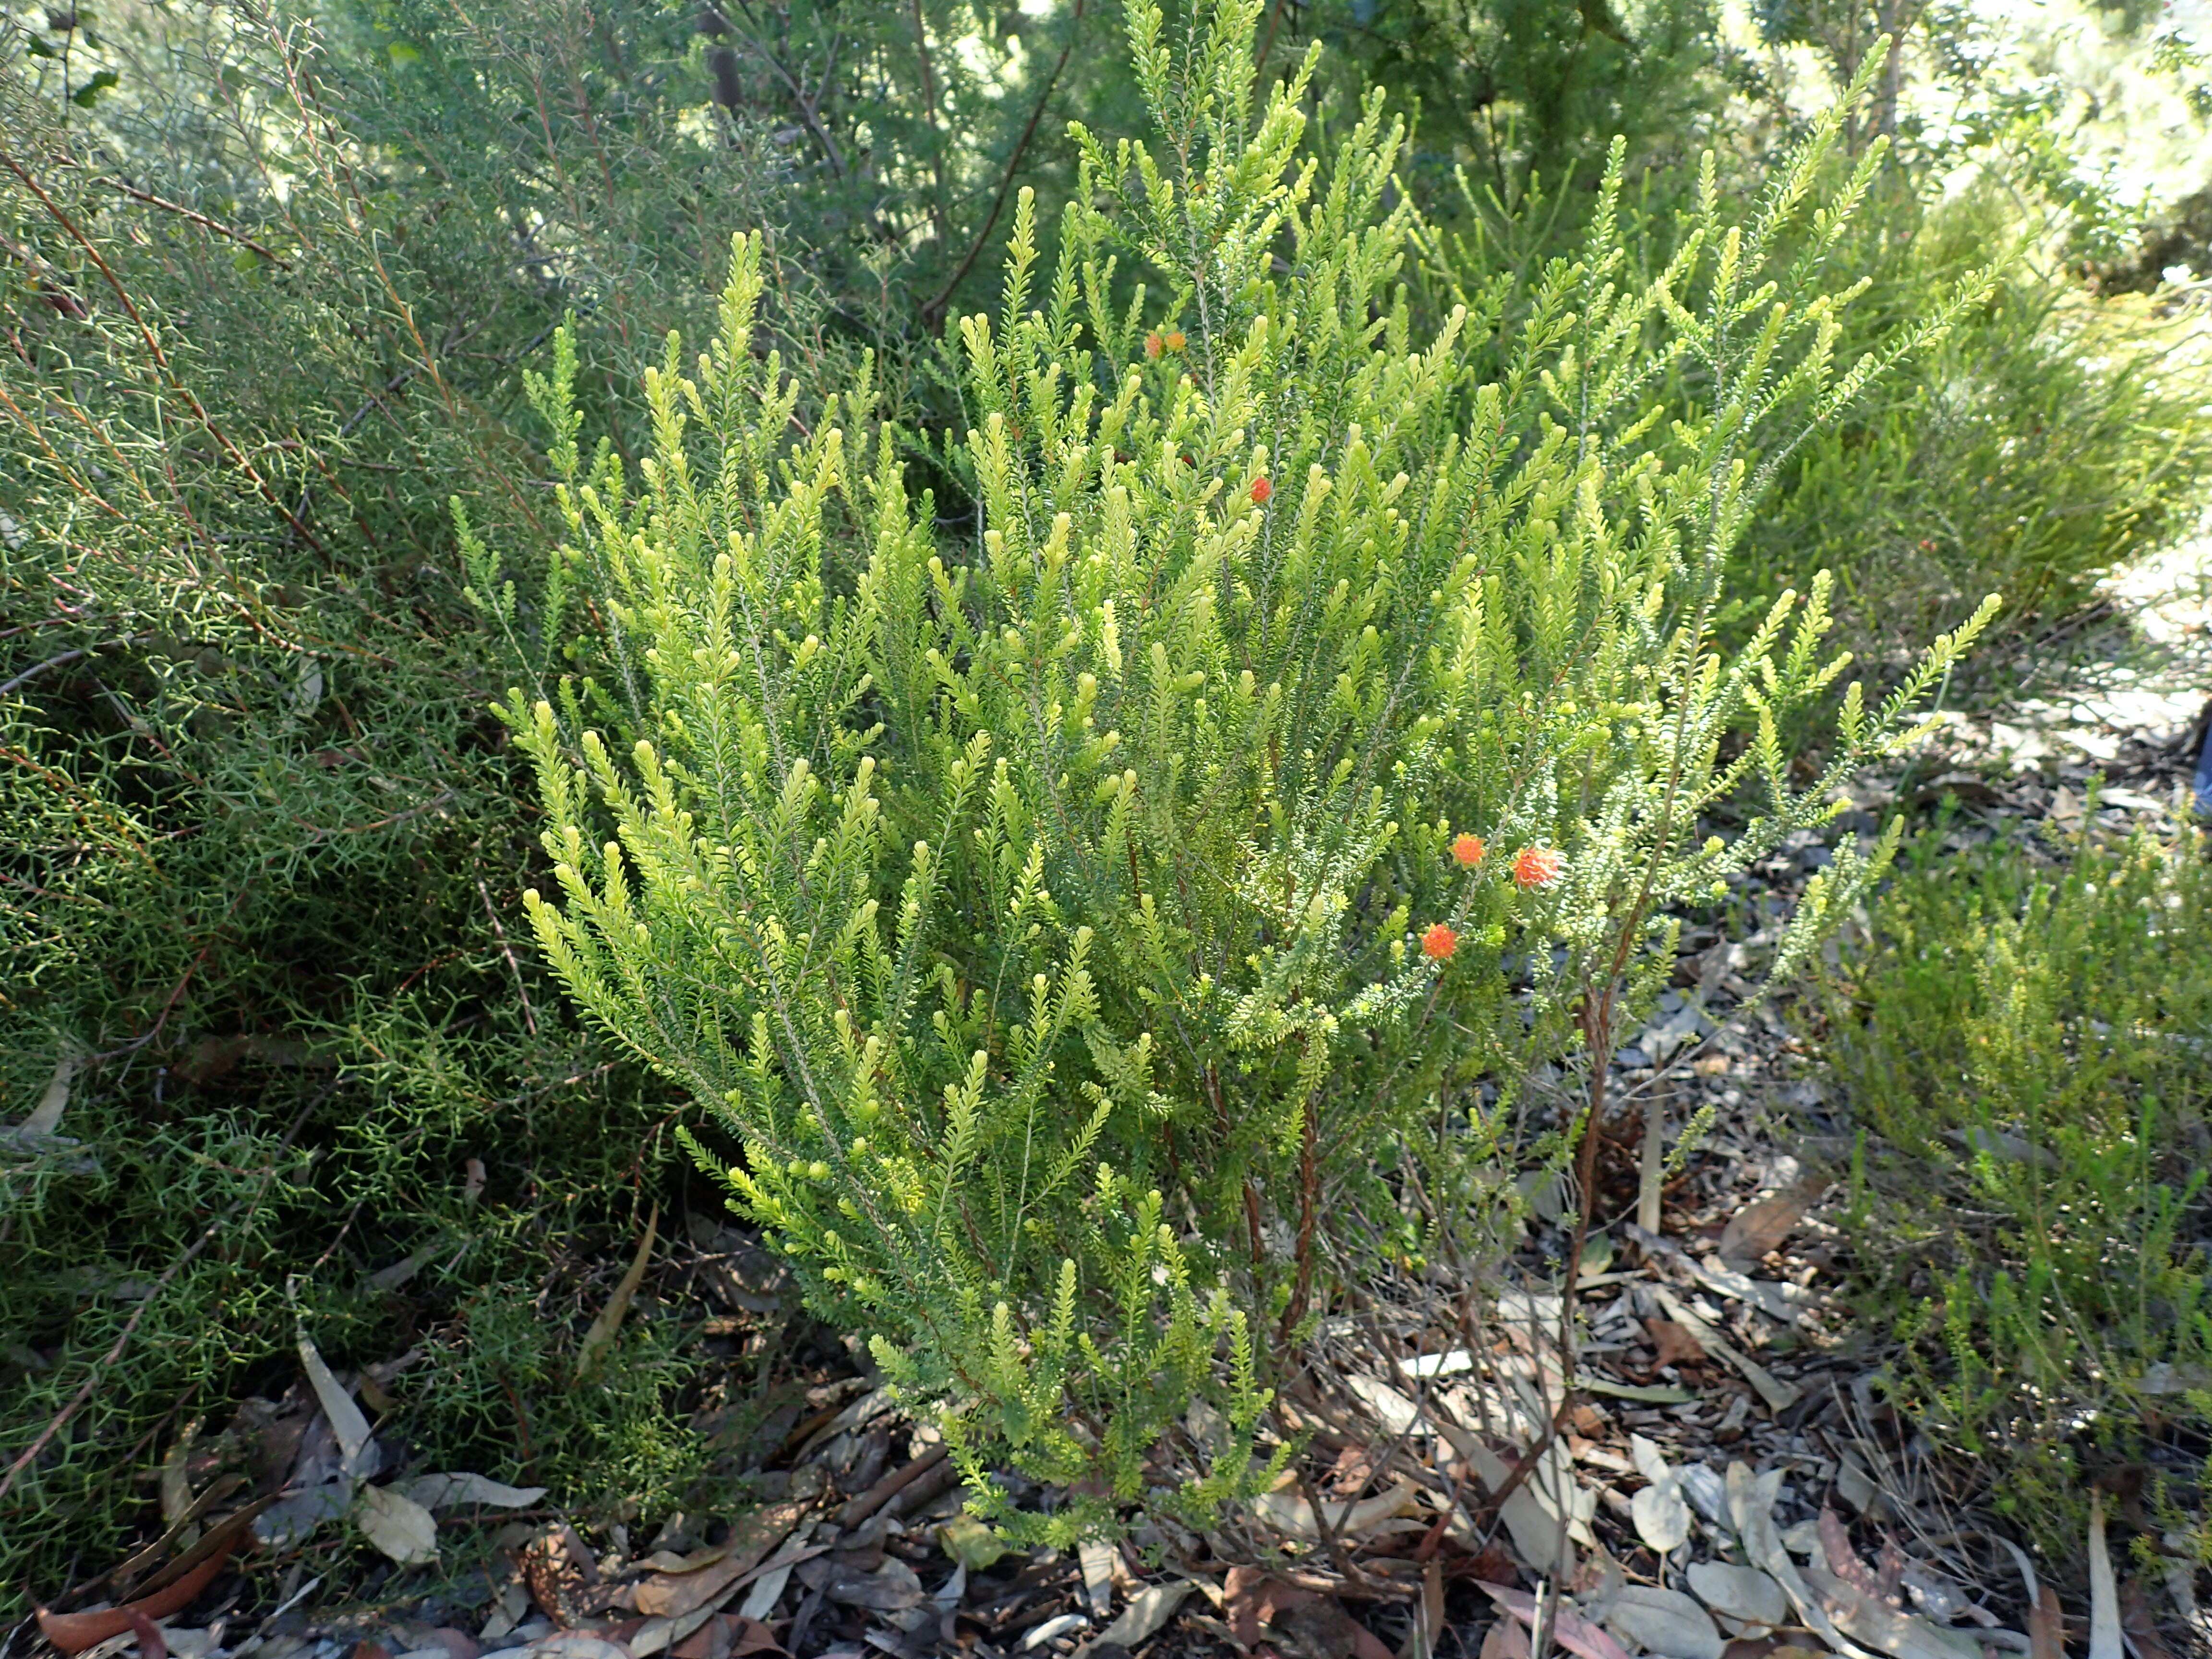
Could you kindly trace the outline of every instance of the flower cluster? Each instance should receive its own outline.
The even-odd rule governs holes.
[[[1524,890],[1550,886],[1558,881],[1565,868],[1564,856],[1557,850],[1537,844],[1520,848],[1510,866],[1510,874],[1516,887]],[[1425,957],[1440,963],[1450,959],[1456,949],[1459,935],[1447,924],[1437,923],[1427,928],[1420,937],[1420,947]],[[1486,845],[1482,837],[1463,831],[1450,842],[1448,854],[1454,863],[1463,869],[1472,870],[1481,864],[1486,856]]]

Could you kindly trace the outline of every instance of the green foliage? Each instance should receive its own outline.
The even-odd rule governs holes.
[[[1904,1346],[1889,1389],[1943,1444],[1988,1458],[1999,1506],[2063,1559],[2078,1550],[2088,1476],[2116,1463],[2142,1463],[2192,1488],[2201,1476],[2182,1443],[2212,1424],[2212,1268],[2204,1252],[2208,1128],[2203,1035],[2212,1025],[2212,976],[2198,948],[2212,915],[2212,872],[2196,830],[2174,842],[2079,841],[2059,866],[2014,842],[1960,854],[1946,849],[1942,824],[1913,844],[1895,887],[1875,907],[1872,942],[1827,988],[1827,1055],[1864,1138],[1860,1262],[1873,1307],[1893,1320]]]
[[[1974,595],[1995,590],[2007,595],[2003,649],[1983,653],[1984,670],[1996,672],[2095,602],[2101,576],[2168,544],[2193,525],[2212,476],[2212,424],[2201,387],[2170,361],[2178,338],[2128,301],[2092,301],[2034,274],[2022,257],[1983,305],[1963,317],[1943,343],[1803,446],[1745,540],[1739,560],[1745,587],[1756,593],[1805,582],[1817,568],[1837,571],[1838,620],[1844,641],[1878,659],[1895,659]],[[1904,191],[1872,221],[1847,258],[1871,283],[1848,349],[1862,349],[2011,241],[2004,208],[1985,193],[1929,209]]]
[[[398,167],[351,132],[305,46],[226,8],[134,13],[93,44],[123,76],[88,118],[13,64],[0,68],[0,1072],[11,1127],[39,1098],[61,1054],[76,1065],[54,1138],[10,1135],[0,1150],[0,1473],[13,1525],[0,1529],[6,1595],[52,1595],[142,1531],[155,1495],[136,1481],[198,1417],[219,1428],[244,1395],[282,1393],[297,1376],[287,1280],[332,1364],[348,1369],[423,1350],[392,1391],[408,1437],[425,1457],[556,1484],[587,1508],[664,1497],[703,1456],[682,1430],[672,1331],[634,1318],[629,1362],[574,1387],[575,1346],[672,1168],[655,1084],[576,1030],[527,948],[514,899],[535,859],[511,751],[483,708],[520,665],[465,596],[447,498],[500,534],[531,535],[544,501],[509,415],[526,412],[516,370],[574,298],[650,332],[685,314],[680,274],[607,270],[607,244],[557,233],[586,276],[542,283],[484,231],[501,209]],[[609,118],[599,134],[626,169],[654,164]],[[368,1281],[422,1251],[418,1270],[392,1290]],[[570,144],[590,110],[554,116],[550,138]]]
[[[738,1207],[769,1227],[827,1318],[870,1334],[883,1369],[940,1418],[987,1515],[1062,1544],[1135,1500],[1206,1515],[1273,1472],[1256,1457],[1268,1387],[1337,1285],[1397,1249],[1409,1215],[1439,1249],[1486,1200],[1478,1171],[1533,1066],[1560,1061],[1601,1080],[1616,1036],[1671,963],[1668,915],[1832,812],[1840,779],[1910,736],[1909,710],[1995,610],[1987,604],[1881,700],[1849,690],[1828,768],[1798,789],[1778,732],[1845,666],[1820,654],[1828,582],[1780,601],[1734,656],[1712,641],[1729,559],[1765,481],[1750,443],[1778,414],[1819,419],[1852,400],[1881,360],[1834,368],[1838,307],[1823,265],[1879,155],[1824,203],[1812,194],[1841,122],[1823,121],[1741,226],[1725,221],[1710,162],[1677,259],[1650,285],[1620,282],[1619,147],[1583,258],[1547,265],[1522,316],[1503,318],[1503,279],[1417,339],[1400,276],[1416,216],[1387,189],[1404,139],[1373,98],[1326,161],[1303,147],[1304,70],[1249,115],[1257,0],[1229,0],[1172,50],[1156,8],[1131,5],[1128,42],[1158,144],[1108,146],[1079,128],[1084,168],[1047,267],[1022,201],[1000,313],[958,325],[965,439],[941,454],[975,504],[949,532],[908,484],[908,444],[860,376],[793,437],[794,381],[749,348],[763,282],[757,241],[738,239],[718,336],[687,374],[677,346],[645,382],[654,449],[638,468],[556,453],[568,536],[551,567],[603,586],[611,624],[594,672],[506,710],[538,769],[562,904],[529,901],[542,947],[581,1006],[726,1124],[744,1153],[725,1173]],[[1146,1458],[1196,1396],[1231,1425],[1207,1480],[1182,1495],[1146,1492]],[[1883,862],[1847,842],[1807,894],[1779,955],[1786,972]],[[1649,392],[1678,361],[1699,362],[1719,392],[1705,417],[1660,427]],[[1010,1466],[1079,1493],[1054,1516],[1015,1515],[990,1474]],[[1887,350],[1932,338],[1980,289],[1972,283]],[[1699,834],[1723,801],[1748,819],[1733,843]],[[1500,323],[1510,331],[1496,378],[1472,372]],[[564,435],[563,357],[544,400]],[[1115,304],[1123,261],[1144,284]]]
[[[1718,10],[1706,0],[1658,0],[1619,7],[1605,0],[1338,0],[1310,9],[1312,32],[1361,85],[1378,85],[1421,112],[1417,141],[1405,159],[1431,211],[1456,215],[1462,204],[1451,187],[1455,173],[1471,183],[1470,216],[1500,231],[1565,211],[1565,236],[1579,234],[1609,142],[1626,138],[1632,180],[1650,169],[1656,179],[1710,143],[1732,147],[1730,94],[1750,89],[1748,69],[1723,46]]]

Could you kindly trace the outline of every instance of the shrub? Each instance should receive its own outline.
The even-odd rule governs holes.
[[[1945,848],[1942,825],[1915,842],[1895,886],[1874,909],[1870,945],[1826,985],[1826,1048],[1863,1141],[1858,1185],[1860,1263],[1869,1301],[1902,1342],[1887,1390],[1942,1445],[1985,1460],[1996,1504],[2062,1559],[2074,1556],[2083,1532],[2084,1477],[2121,1464],[2148,1468],[2175,1504],[2202,1480],[2198,1448],[2212,1417],[2212,1291],[2204,1243],[2208,1128],[2202,1036],[2212,1018],[2212,978],[2193,947],[2212,915],[2212,874],[2198,831],[2165,845],[2145,835],[2116,844],[2080,840],[2059,866],[2015,842],[1960,854]]]
[[[1827,582],[1775,605],[1747,649],[1724,662],[1711,640],[1727,558],[1761,485],[1744,446],[1772,410],[1848,403],[1879,365],[1832,369],[1838,298],[1821,290],[1822,259],[1875,160],[1823,207],[1807,199],[1838,125],[1823,122],[1742,226],[1726,224],[1709,167],[1697,222],[1663,282],[1624,290],[1612,222],[1620,151],[1585,257],[1549,265],[1498,379],[1478,385],[1466,366],[1498,319],[1492,290],[1417,341],[1398,275],[1413,213],[1387,188],[1402,137],[1373,100],[1331,156],[1302,149],[1304,69],[1248,118],[1256,0],[1226,0],[1171,52],[1157,8],[1131,5],[1129,46],[1161,143],[1109,148],[1079,128],[1084,168],[1042,294],[1031,204],[1020,205],[1000,315],[960,320],[958,374],[971,428],[946,457],[972,495],[953,519],[907,487],[907,441],[855,381],[796,438],[779,359],[753,350],[759,244],[738,239],[718,337],[686,378],[677,348],[645,384],[655,441],[635,489],[611,452],[579,460],[563,354],[544,386],[569,533],[552,570],[605,585],[611,655],[599,672],[506,710],[538,768],[562,904],[529,900],[540,942],[580,1005],[709,1109],[741,1155],[703,1158],[791,1256],[816,1308],[857,1331],[911,1400],[936,1408],[984,1514],[1062,1543],[1146,1493],[1146,1459],[1195,1397],[1231,1427],[1203,1481],[1150,1500],[1201,1514],[1270,1476],[1257,1447],[1268,1389],[1337,1284],[1391,1258],[1450,1243],[1420,1233],[1486,1200],[1473,1165],[1535,1065],[1564,1060],[1589,1079],[1565,1137],[1599,1111],[1615,1035],[1672,963],[1668,915],[1830,812],[1845,771],[1908,736],[1907,710],[1989,616],[1987,605],[1876,705],[1849,691],[1829,767],[1796,788],[1775,724],[1840,672],[1820,654]],[[1883,859],[1846,844],[1807,893],[1781,956],[1794,963]],[[1704,360],[1723,392],[1707,418],[1662,429],[1632,412],[1678,355]],[[1008,1466],[1073,1491],[1055,1516],[1016,1515],[990,1473]],[[1734,843],[1698,837],[1707,808],[1744,793],[1750,821]],[[1787,226],[1810,214],[1802,255],[1767,271]],[[1117,302],[1123,259],[1144,283]]]
[[[298,1376],[288,1279],[330,1362],[346,1370],[420,1346],[423,1358],[394,1384],[393,1430],[426,1457],[554,1486],[586,1512],[666,1498],[704,1459],[680,1426],[684,1367],[639,1299],[623,1357],[574,1387],[576,1343],[679,1164],[651,1125],[667,1089],[568,1018],[511,909],[536,854],[515,756],[484,708],[517,670],[465,595],[447,501],[511,534],[542,511],[516,367],[572,301],[658,331],[685,311],[680,266],[610,267],[620,236],[644,264],[654,218],[548,231],[575,266],[519,270],[500,204],[534,155],[510,122],[504,175],[483,147],[428,181],[356,133],[311,33],[275,37],[250,10],[186,5],[101,15],[72,8],[45,18],[84,91],[90,54],[121,82],[83,102],[59,100],[60,55],[20,60],[15,25],[0,43],[0,1607],[56,1593],[161,1527],[155,1491],[134,1479],[202,1419],[209,1447],[241,1396],[282,1393]],[[633,204],[667,202],[643,99],[614,107],[556,104],[532,133],[571,161],[590,125]],[[76,1058],[54,1137],[14,1133],[64,1054]],[[524,1285],[540,1318],[474,1316]],[[428,143],[465,124],[418,106]],[[424,1252],[404,1285],[369,1279]]]
[[[1804,582],[1819,568],[1837,570],[1838,627],[1844,643],[1884,658],[1898,657],[1972,596],[1995,590],[2008,597],[2004,624],[1978,659],[1984,672],[2003,672],[2095,603],[2100,577],[2163,547],[2193,526],[2212,477],[2212,416],[2202,388],[2172,361],[2178,337],[2130,299],[2098,301],[2034,270],[2024,257],[2009,261],[2004,279],[1936,349],[1800,450],[1741,546],[1741,584],[1751,593]],[[2021,234],[1988,191],[1928,207],[1910,189],[1896,191],[1850,253],[1871,283],[1851,343],[1860,349]]]

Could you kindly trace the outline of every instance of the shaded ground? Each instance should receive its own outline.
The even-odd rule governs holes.
[[[1126,1547],[1011,1558],[959,1514],[962,1494],[941,1449],[834,1346],[787,1355],[766,1397],[738,1389],[792,1328],[780,1267],[741,1230],[695,1218],[663,1247],[644,1294],[708,1307],[699,1337],[732,1379],[697,1421],[750,1471],[726,1514],[641,1517],[580,1534],[556,1494],[415,1468],[354,1404],[404,1385],[404,1358],[358,1377],[314,1376],[232,1427],[274,1502],[248,1518],[286,1570],[236,1573],[188,1510],[221,1511],[215,1444],[173,1462],[172,1537],[113,1580],[90,1582],[58,1605],[81,1613],[127,1588],[152,1622],[86,1642],[86,1625],[54,1632],[89,1659],[137,1646],[197,1659],[472,1659],[487,1651],[544,1659],[731,1659],[750,1651],[823,1655],[1212,1653],[1526,1655],[1532,1620],[1585,1659],[1640,1650],[1691,1659],[1754,1659],[1783,1650],[1966,1659],[2086,1638],[2039,1594],[2034,1563],[1998,1534],[1959,1467],[1884,1406],[1872,1384],[1884,1347],[1838,1298],[1850,1249],[1836,1207],[1852,1140],[1846,1106],[1808,1065],[1786,1010],[1746,1006],[1776,932],[1770,924],[1734,942],[1686,927],[1673,988],[1620,1060],[1590,1243],[1574,1273],[1577,1354],[1560,1353],[1561,1260],[1573,1226],[1554,1182],[1525,1180],[1532,1220],[1499,1273],[1474,1285],[1409,1277],[1328,1321],[1310,1370],[1285,1389],[1279,1427],[1307,1443],[1297,1480],[1212,1537],[1148,1522]],[[2036,667],[1984,711],[1951,718],[1911,767],[1864,781],[1845,829],[1953,803],[1947,834],[1960,849],[2039,821],[2116,832],[2169,819],[2186,790],[2212,678],[2212,537],[2114,583],[2112,609],[2052,641]],[[2115,1607],[2136,1659],[2158,1659],[2206,1636],[2188,1620],[2194,1583],[2138,1575],[2124,1563]],[[1655,1121],[1668,1137],[1699,1122],[1693,1153],[1667,1177],[1656,1231],[1638,1225],[1644,1136]],[[1753,921],[1778,921],[1826,850],[1809,842],[1771,860],[1745,900]],[[345,1546],[330,1519],[356,1504],[354,1523],[388,1561]],[[1158,1481],[1190,1473],[1164,1453]]]

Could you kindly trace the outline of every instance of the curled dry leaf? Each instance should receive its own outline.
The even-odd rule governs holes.
[[[1630,1644],[1665,1659],[1721,1659],[1726,1644],[1710,1615],[1695,1600],[1680,1592],[1651,1586],[1625,1584],[1612,1599],[1602,1621],[1604,1628]]]
[[[635,1611],[647,1617],[678,1618],[700,1608],[718,1604],[722,1597],[737,1588],[793,1529],[803,1513],[800,1504],[787,1502],[756,1510],[734,1528],[728,1546],[695,1569],[656,1574],[636,1586]]]
[[[1682,1492],[1680,1474],[1667,1463],[1655,1443],[1639,1435],[1631,1437],[1631,1449],[1638,1470],[1648,1484],[1631,1499],[1632,1517],[1643,1542],[1660,1556],[1669,1555],[1688,1540],[1692,1513]]]
[[[1756,1568],[1717,1562],[1698,1562],[1689,1566],[1686,1576],[1692,1589],[1725,1623],[1733,1623],[1736,1634],[1754,1638],[1783,1624],[1789,1615],[1789,1600],[1782,1587],[1771,1575]]]
[[[1131,1599],[1120,1615],[1095,1638],[1094,1644],[1115,1644],[1131,1650],[1158,1632],[1180,1607],[1194,1587],[1188,1580],[1148,1586]]]
[[[240,1532],[233,1529],[196,1565],[172,1583],[120,1607],[57,1615],[40,1608],[36,1614],[42,1633],[57,1651],[70,1656],[134,1628],[133,1615],[149,1620],[164,1618],[190,1605],[214,1578],[229,1556]]]
[[[364,1536],[384,1554],[399,1565],[419,1565],[436,1559],[435,1522],[428,1510],[400,1492],[390,1487],[364,1486],[360,1492],[354,1513]]]

